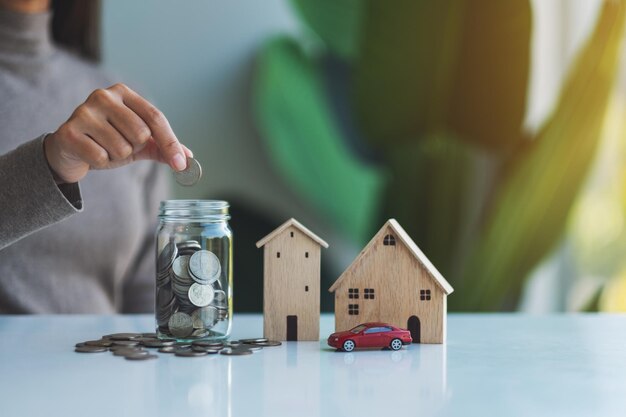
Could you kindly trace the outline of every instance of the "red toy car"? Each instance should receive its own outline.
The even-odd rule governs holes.
[[[329,346],[349,352],[357,348],[389,347],[393,350],[399,350],[404,345],[412,343],[412,338],[408,330],[398,328],[389,324],[373,322],[361,324],[348,331],[344,331],[331,334],[327,341]]]

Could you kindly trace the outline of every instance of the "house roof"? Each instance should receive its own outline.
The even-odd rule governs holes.
[[[339,287],[349,271],[355,267],[362,257],[366,256],[370,248],[380,237],[387,227],[390,227],[409,250],[412,255],[426,268],[434,280],[447,295],[453,292],[453,288],[435,267],[395,219],[390,219],[385,224],[351,264],[341,275],[329,289],[329,292],[333,292]]]
[[[257,249],[263,246],[289,227],[292,226],[299,230],[311,239],[319,244],[325,248],[328,248],[328,244],[318,236],[311,231],[293,218],[291,218],[284,223],[269,234],[260,240],[256,243]]]

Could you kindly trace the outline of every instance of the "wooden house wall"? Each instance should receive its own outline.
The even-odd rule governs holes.
[[[359,259],[336,290],[335,297],[336,330],[340,331],[349,329],[361,323],[372,321],[386,322],[402,328],[407,328],[409,317],[416,315],[420,321],[421,343],[443,343],[445,335],[446,301],[444,293],[425,268],[391,230],[387,228],[384,233],[377,234],[375,243],[369,247],[367,254]],[[396,246],[383,246],[383,239],[388,233],[396,238]],[[431,301],[420,301],[420,290],[431,290]],[[359,315],[348,315],[348,304],[359,304]],[[375,298],[371,300],[364,297],[364,288],[371,288],[375,290]],[[359,288],[359,299],[349,299],[349,288]]]
[[[264,337],[276,340],[286,340],[286,316],[295,314],[298,318],[298,340],[319,340],[320,292],[320,266],[321,246],[292,225],[264,245]],[[309,258],[305,257],[305,252],[309,252]],[[280,258],[276,256],[280,251]],[[308,285],[308,292],[304,289]]]

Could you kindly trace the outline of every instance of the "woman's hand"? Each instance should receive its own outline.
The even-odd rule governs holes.
[[[45,154],[49,164],[59,182],[74,183],[82,179],[90,169],[110,169],[126,165],[137,160],[149,159],[169,164],[173,170],[179,171],[186,168],[186,157],[193,154],[179,142],[164,115],[153,105],[123,84],[117,84],[106,89],[95,90],[73,113],[69,119],[52,134],[48,135],[44,141]]]

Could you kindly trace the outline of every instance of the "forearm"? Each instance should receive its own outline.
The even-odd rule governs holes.
[[[45,157],[43,146],[43,136],[24,144],[12,151],[0,156],[0,249],[5,247],[41,229],[58,222],[82,210],[82,200],[78,183],[57,185]]]

